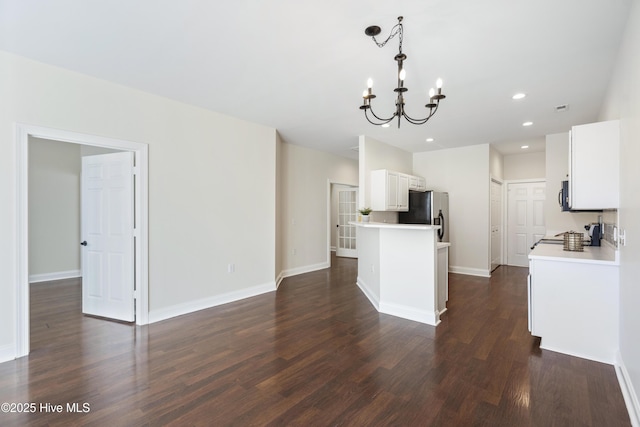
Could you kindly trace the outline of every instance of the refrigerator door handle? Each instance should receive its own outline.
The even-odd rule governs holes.
[[[439,242],[440,241],[442,241],[445,233],[445,225],[446,227],[444,216],[442,212],[442,210],[440,210],[438,216],[441,227],[438,231]]]

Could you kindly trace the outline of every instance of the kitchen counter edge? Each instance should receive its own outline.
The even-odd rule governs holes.
[[[390,223],[368,222],[349,222],[349,224],[366,228],[381,228],[402,229],[425,230],[437,230],[441,228],[441,225],[418,224],[406,224]]]
[[[551,260],[567,262],[610,265],[614,266],[619,265],[619,260],[618,251],[608,245],[604,245],[599,247],[589,246],[585,246],[583,252],[573,251],[564,251],[562,244],[550,244],[540,243],[533,249],[529,255],[529,259]]]

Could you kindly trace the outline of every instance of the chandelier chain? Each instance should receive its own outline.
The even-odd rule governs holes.
[[[403,30],[402,23],[397,23],[392,29],[390,34],[385,41],[379,43],[374,35],[372,38],[373,40],[379,48],[383,47],[391,40],[397,35],[399,35],[399,49],[402,53]]]

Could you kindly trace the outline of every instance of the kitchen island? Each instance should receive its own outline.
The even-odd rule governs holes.
[[[376,309],[380,312],[435,326],[440,322],[440,314],[446,310],[441,301],[446,301],[446,278],[448,267],[445,262],[438,266],[438,251],[443,252],[450,243],[438,243],[437,232],[441,226],[426,225],[355,222],[351,224],[358,226],[358,271],[357,284]],[[438,290],[438,282],[442,286]]]

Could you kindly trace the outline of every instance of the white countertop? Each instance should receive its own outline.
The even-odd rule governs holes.
[[[619,261],[616,250],[612,246],[603,241],[603,245],[599,247],[591,246],[585,246],[583,252],[573,251],[565,251],[562,244],[540,243],[533,249],[529,255],[529,259],[535,259],[552,260],[581,263],[618,265]]]
[[[442,227],[438,225],[418,224],[404,224],[390,223],[368,222],[349,222],[350,225],[353,225],[368,228],[380,228],[401,229],[424,230],[436,230]]]

